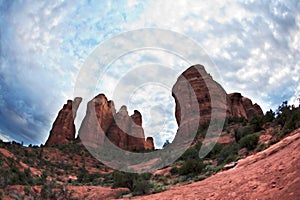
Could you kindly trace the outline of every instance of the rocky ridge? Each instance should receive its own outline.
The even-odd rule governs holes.
[[[213,80],[210,74],[208,74],[202,65],[194,65],[187,69],[178,77],[177,81],[173,87],[172,92],[176,104],[175,115],[177,123],[180,128],[177,133],[179,135],[189,133],[195,129],[201,130],[202,126],[208,122],[233,116],[242,117],[249,119],[256,115],[263,116],[263,112],[258,104],[253,104],[251,100],[238,93],[227,94],[220,84]],[[145,139],[144,131],[142,127],[142,116],[140,112],[135,110],[133,115],[129,116],[126,106],[122,106],[120,110],[116,113],[114,102],[108,100],[104,94],[99,94],[88,102],[86,114],[79,129],[79,138],[91,147],[102,146],[108,140],[117,146],[125,150],[137,150],[154,149],[153,137]],[[46,143],[47,146],[52,145],[69,143],[75,140],[75,132],[74,117],[77,109],[81,101],[81,98],[75,98],[74,103],[70,99],[59,113],[57,118],[54,123],[48,139]],[[214,119],[212,119],[212,112],[214,112]],[[176,136],[174,142],[177,138],[181,137]]]
[[[104,94],[99,94],[90,101],[88,102],[85,116],[80,127],[77,140],[81,140],[86,145],[93,147],[98,147],[103,145],[108,140],[117,146],[125,150],[153,150],[154,148],[153,138],[149,138],[145,139],[144,132],[142,125],[142,116],[139,111],[135,110],[133,115],[129,116],[126,106],[122,106],[118,113],[116,112],[113,100],[109,102]],[[75,98],[73,103],[70,99],[64,106],[62,110],[58,114],[57,118],[54,123],[47,141],[46,146],[71,143],[75,141],[75,132],[74,117],[82,98]]]

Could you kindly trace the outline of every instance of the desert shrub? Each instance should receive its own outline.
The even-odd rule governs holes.
[[[186,161],[185,161],[182,166],[179,170],[179,175],[185,175],[193,173],[191,174],[197,174],[201,173],[205,166],[205,165],[202,160],[191,159]]]
[[[249,135],[248,135],[242,138],[239,143],[240,144],[240,148],[248,148],[246,149],[251,150],[255,149],[256,145],[257,146],[259,138],[259,136],[255,134],[251,134]]]
[[[34,184],[33,177],[32,176],[29,168],[25,168],[27,169],[24,169],[25,181],[26,181],[28,185],[33,185]]]
[[[140,174],[130,173],[126,173],[118,171],[115,171],[113,174],[113,178],[114,182],[113,184],[113,188],[121,187],[125,187],[127,188],[136,195],[147,194],[151,191],[150,190],[152,187],[151,183],[149,181],[149,177],[150,179],[149,173],[145,174]]]
[[[152,182],[152,192],[153,194],[162,192],[162,191],[166,190],[166,187],[158,183],[154,182]]]
[[[219,143],[215,143],[215,144],[211,151],[207,154],[205,158],[215,159],[218,154],[220,153],[223,148],[223,145]],[[204,147],[207,148],[208,148],[208,146]]]
[[[263,117],[260,117],[256,115],[252,117],[250,121],[250,125],[253,127],[254,131],[254,132],[258,132],[258,131],[262,130],[263,121]]]
[[[275,119],[275,114],[272,110],[271,108],[269,111],[267,111],[263,118],[263,121],[264,123],[271,122]]]
[[[207,176],[203,175],[199,175],[201,176],[197,176],[193,177],[193,181],[201,181],[207,178]]]
[[[290,116],[286,121],[283,128],[283,131],[285,134],[290,132],[300,127],[300,109],[295,108],[291,110]]]
[[[170,171],[171,175],[179,174],[178,173],[179,171],[177,167],[175,166],[171,168]]]
[[[151,189],[152,187],[151,183],[147,180],[144,180],[140,178],[139,178],[135,180],[134,179],[134,183],[133,194],[135,195],[139,195],[150,194]]]
[[[182,160],[195,159],[199,158],[199,154],[197,149],[193,146],[191,147],[190,147],[183,153],[179,159]]]
[[[219,165],[226,161],[227,162],[229,162],[229,159],[231,159],[232,158],[237,155],[238,149],[238,144],[236,143],[232,143],[234,144],[227,145],[223,147],[221,151],[217,154],[216,159],[218,163],[218,165]],[[232,157],[230,158],[227,157]],[[228,160],[225,159],[227,159],[228,158]]]
[[[239,156],[235,154],[231,154],[228,156],[227,157],[224,162],[224,163],[229,164],[227,163],[233,162],[239,159]]]
[[[187,181],[187,176],[184,175],[180,175],[174,182],[174,184],[183,182]]]
[[[235,130],[235,139],[237,143],[239,140],[247,135],[251,134],[255,132],[255,130],[253,126],[245,126],[240,128]]]
[[[268,147],[267,146],[264,142],[260,142],[257,146],[255,150],[255,151],[259,152],[264,150]]]
[[[230,125],[234,124],[243,123],[247,122],[247,119],[243,117],[233,116],[234,117],[230,117],[226,118],[225,123],[225,125]]]
[[[159,182],[163,184],[164,185],[168,185],[169,184],[169,180],[170,176],[168,177],[164,175],[157,174],[151,179],[154,180],[157,182]]]

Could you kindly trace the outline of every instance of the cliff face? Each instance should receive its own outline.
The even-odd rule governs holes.
[[[88,105],[86,115],[83,121],[79,130],[79,136],[81,141],[88,145],[92,147],[102,146],[108,140],[117,146],[125,150],[141,150],[148,149],[148,145],[146,148],[146,143],[144,133],[142,126],[142,116],[139,111],[135,110],[133,115],[129,116],[126,106],[122,106],[120,110],[116,113],[113,101],[108,101],[104,94],[100,94],[89,102]]]
[[[227,94],[225,90],[208,74],[203,66],[199,65],[194,65],[189,68],[180,75],[173,88],[172,93],[176,103],[175,114],[176,119],[179,126],[184,123],[186,128],[184,129],[189,129],[195,121],[195,119],[199,119],[199,124],[198,131],[202,125],[211,120],[212,113],[211,112],[214,108],[216,118],[237,116],[240,117],[244,117],[248,119],[255,115],[262,116],[263,113],[259,105],[255,104],[253,105],[251,100],[238,93]],[[212,96],[215,102],[212,104]],[[183,130],[190,132],[191,130]]]
[[[248,98],[244,97],[239,93],[232,93],[228,95],[230,101],[228,102],[230,106],[231,110],[231,116],[233,116],[244,117],[248,119],[251,118],[256,115],[259,116],[263,116],[263,112],[259,105],[255,103],[254,105],[251,100]]]
[[[106,133],[108,139],[113,143],[123,149],[128,150],[142,150],[146,149],[145,144],[145,140],[144,131],[142,127],[142,117],[139,111],[135,110],[133,115],[129,117],[128,112],[126,106],[122,106],[119,112],[115,114],[115,119],[110,126]]]
[[[76,114],[78,108],[82,100],[81,98],[75,98],[74,101],[70,100],[67,101],[67,104],[64,104],[63,108],[60,110],[56,119],[53,124],[50,134],[45,144],[47,146],[49,146],[59,144],[65,144],[73,142],[75,138],[75,126],[74,121]]]
[[[172,92],[176,104],[175,115],[180,130],[177,134],[184,134],[201,129],[204,124],[210,121],[234,116],[249,118],[257,115],[262,117],[263,113],[259,105],[253,104],[251,100],[238,93],[227,94],[225,90],[208,74],[203,66],[199,65],[194,65],[189,68],[178,77],[177,81],[173,87]],[[79,138],[86,144],[97,148],[105,143],[105,138],[120,148],[127,150],[135,150],[154,149],[153,138],[149,138],[145,141],[144,131],[142,127],[142,116],[140,112],[135,110],[133,115],[129,116],[126,106],[122,106],[120,110],[116,112],[113,101],[108,101],[104,94],[99,94],[88,103],[86,113],[79,130]],[[82,98],[75,98],[74,103],[70,100],[63,107],[54,123],[48,139],[45,145],[63,144],[73,142],[75,135],[74,117]],[[212,109],[214,113],[214,119],[212,119]]]
[[[175,116],[179,127],[183,123],[195,123],[194,120],[199,118],[199,125],[202,125],[211,119],[211,112],[213,107],[216,111],[215,116],[220,117],[224,117],[224,113],[230,116],[230,108],[227,104],[227,95],[224,89],[216,82],[212,78],[205,70],[203,66],[199,65],[196,65],[189,68],[180,75],[172,90],[172,94],[175,100],[176,105],[175,112]],[[212,95],[215,101],[212,105]]]

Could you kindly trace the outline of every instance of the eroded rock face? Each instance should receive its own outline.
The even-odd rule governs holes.
[[[82,98],[77,97],[73,100],[75,101],[69,100],[68,99],[67,104],[64,104],[63,108],[60,110],[56,119],[53,124],[49,137],[44,145],[48,146],[60,144],[65,144],[73,142],[75,138],[75,129],[74,118],[75,120],[77,110],[82,100]]]
[[[243,118],[249,119],[255,116],[263,116],[263,112],[259,105],[255,103],[254,105],[251,100],[248,98],[244,97],[239,93],[230,93],[232,94],[228,94],[229,100],[230,98],[229,105],[231,109],[231,116],[245,117]]]
[[[180,75],[172,90],[172,94],[175,100],[176,106],[175,111],[175,115],[177,122],[179,126],[184,123],[191,123],[195,124],[195,120],[199,120],[199,128],[208,121],[210,121],[212,108],[214,108],[216,112],[215,115],[219,117],[226,117],[223,115],[230,115],[230,110],[227,104],[227,98],[225,90],[216,82],[212,78],[205,70],[202,65],[194,65],[189,68]],[[215,101],[212,105],[211,96],[213,96]],[[185,125],[185,127],[189,128],[189,125]],[[195,125],[190,124],[191,126]]]
[[[79,130],[79,134],[78,134],[81,141],[82,141],[86,144],[92,147],[96,147],[104,144],[105,134],[108,129],[114,120],[115,110],[113,101],[108,101],[105,95],[103,94],[99,94],[90,101],[88,103],[86,113]]]
[[[119,112],[116,114],[115,119],[110,126],[106,133],[107,138],[114,144],[125,150],[144,150],[145,148],[145,140],[144,131],[142,127],[142,117],[139,111],[135,110],[133,115],[129,117],[128,112],[126,106],[122,106]]]
[[[145,145],[145,149],[148,150],[154,150],[155,146],[154,148],[154,142],[152,137],[147,137]]]
[[[180,128],[177,132],[176,139],[178,134],[185,134],[194,131],[199,131],[207,122],[233,116],[244,117],[248,119],[255,115],[262,116],[263,114],[262,110],[259,105],[255,104],[253,105],[251,100],[238,93],[227,94],[225,90],[208,74],[202,65],[194,65],[189,68],[180,75],[172,90],[172,94],[175,100],[176,105],[175,112],[177,123]],[[214,110],[214,119],[211,119],[212,115],[212,110]]]
[[[145,150],[145,140],[144,131],[142,127],[142,116],[139,111],[135,110],[133,115],[129,116],[126,106],[122,106],[120,110],[116,113],[113,101],[108,101],[104,94],[100,94],[89,102],[87,110],[86,115],[81,125],[79,132],[79,136],[80,140],[84,142],[84,144],[92,147],[98,147],[102,146],[106,142],[111,142],[115,145],[125,150]]]

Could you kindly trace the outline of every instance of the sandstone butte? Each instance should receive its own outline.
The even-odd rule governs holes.
[[[231,117],[235,116],[249,119],[256,115],[259,116],[263,116],[263,112],[258,104],[253,104],[251,100],[243,96],[239,93],[235,93],[227,94],[220,84],[213,80],[210,74],[208,74],[203,65],[194,65],[183,72],[178,78],[172,90],[172,94],[175,100],[175,116],[179,127],[180,125],[180,132],[190,133],[197,126],[198,130],[207,122],[217,120],[220,118]],[[214,119],[212,119],[212,109],[215,112]],[[211,97],[213,97],[213,102]]]
[[[256,115],[262,116],[263,112],[259,105],[253,104],[251,100],[238,93],[227,94],[220,84],[213,80],[210,74],[208,74],[202,65],[194,65],[183,72],[178,78],[172,90],[172,95],[174,98],[176,106],[175,111],[175,116],[180,130],[178,130],[174,141],[178,141],[178,135],[189,133],[197,126],[199,130],[202,125],[211,120],[217,120],[217,118],[222,118],[236,116],[248,119]],[[84,140],[84,143],[90,146],[101,146],[108,139],[114,144],[126,150],[146,150],[144,149],[154,150],[154,144],[152,137],[145,139],[144,132],[142,125],[142,116],[140,112],[135,110],[133,115],[129,116],[126,106],[122,106],[120,110],[116,112],[113,100],[109,102],[104,94],[99,94],[88,102],[86,114],[79,129],[78,139]],[[72,143],[75,139],[75,130],[74,119],[78,107],[82,98],[75,98],[73,102],[69,100],[60,111],[54,123],[45,146],[60,144]],[[211,114],[213,108],[216,113],[216,119],[211,119]]]

